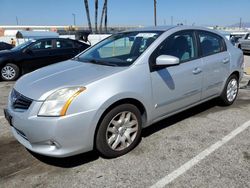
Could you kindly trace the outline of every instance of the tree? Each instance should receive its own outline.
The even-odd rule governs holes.
[[[106,2],[105,15],[105,31],[107,34],[107,20],[108,22],[107,17],[107,1],[109,0],[105,0]]]
[[[107,23],[107,17],[106,19],[107,15],[107,10],[106,12],[107,8],[107,0],[104,0],[104,2],[101,16],[99,29],[100,33],[102,32],[102,28],[104,16],[105,14],[106,25]],[[106,31],[106,28],[105,29]]]
[[[98,33],[97,23],[98,15],[98,0],[95,0],[95,32]]]
[[[90,18],[90,14],[89,9],[88,0],[84,0],[85,8],[88,22],[88,24],[90,32],[92,32],[92,27]]]

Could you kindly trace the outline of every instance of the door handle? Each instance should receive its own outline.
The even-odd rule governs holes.
[[[197,67],[198,68],[196,68],[192,71],[194,75],[195,73],[195,75],[201,73],[203,71],[201,69]]]
[[[222,63],[226,64],[229,63],[230,59],[229,61],[229,58],[226,58],[222,60]]]

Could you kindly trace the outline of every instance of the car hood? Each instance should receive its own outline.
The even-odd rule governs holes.
[[[14,51],[15,50],[1,50],[0,53],[0,58],[3,57],[9,57],[18,52]]]
[[[61,88],[76,86],[87,86],[88,84],[126,69],[128,67],[117,67],[107,66],[81,62],[73,60],[70,60],[62,62],[42,68],[21,77],[15,84],[14,89],[23,95],[34,100],[38,100],[40,101],[44,100],[52,93],[57,90]]]

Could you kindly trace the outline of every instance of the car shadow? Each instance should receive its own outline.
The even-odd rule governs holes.
[[[191,117],[201,113],[212,108],[216,106],[218,106],[218,101],[217,99],[213,99],[213,100],[206,102],[197,106],[191,108],[179,113],[164,119],[150,126],[143,129],[142,132],[142,137],[147,137],[159,131],[177,123],[183,120]]]
[[[218,104],[217,100],[212,100],[202,104],[169,117],[146,128],[142,130],[142,137],[147,137],[159,131],[177,123],[185,119],[201,113],[209,109],[214,107]],[[63,168],[71,168],[85,164],[96,160],[100,157],[101,157],[99,153],[96,151],[92,151],[74,156],[62,158],[58,158],[45,156],[35,153],[29,150],[28,150],[34,157],[40,161],[49,165],[50,165]]]
[[[49,165],[50,165],[63,168],[71,168],[79,166],[96,160],[100,157],[98,153],[95,151],[91,151],[86,153],[80,154],[74,156],[61,158],[58,158],[46,156],[35,153],[27,149],[30,154],[34,157],[40,161]]]

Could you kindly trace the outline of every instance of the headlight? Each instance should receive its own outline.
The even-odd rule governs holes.
[[[44,102],[41,107],[39,111],[38,116],[64,116],[66,113],[69,106],[74,99],[82,92],[87,88],[83,87],[69,87],[71,88],[66,88],[60,89],[50,95]]]

